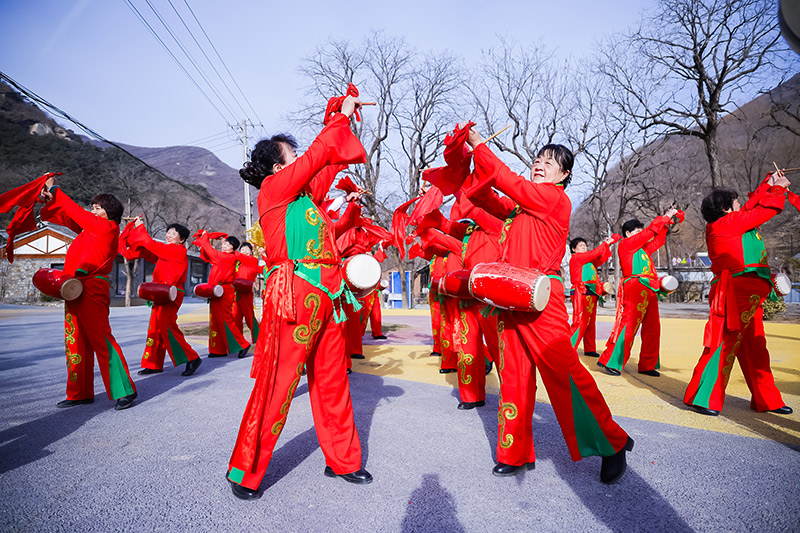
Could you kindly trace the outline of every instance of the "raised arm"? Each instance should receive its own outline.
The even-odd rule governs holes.
[[[148,233],[144,225],[142,224],[134,227],[128,237],[128,241],[132,244],[137,245],[146,250],[158,258],[170,261],[180,261],[186,254],[184,249],[183,253],[180,246],[159,242],[153,239]]]
[[[778,214],[782,212],[785,202],[785,188],[780,186],[771,186],[763,193],[759,195],[755,202],[747,201],[747,208],[743,207],[738,211],[728,213],[715,223],[719,227],[735,233],[744,233],[757,227],[766,222]]]
[[[573,253],[572,257],[578,264],[583,265],[590,263],[592,263],[596,266],[602,265],[604,263],[611,257],[611,250],[608,242],[602,242],[599,246],[592,250],[582,253]]]
[[[65,193],[58,187],[54,187],[51,191],[54,197],[50,202],[49,206],[53,209],[60,211],[60,215],[72,222],[74,226],[70,225],[70,230],[76,227],[93,234],[102,234],[108,231],[113,226],[119,228],[117,224],[109,220],[93,214],[84,209],[76,203]]]

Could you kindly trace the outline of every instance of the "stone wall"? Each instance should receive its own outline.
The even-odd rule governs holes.
[[[63,259],[53,258],[42,259],[24,258],[18,258],[12,265],[3,260],[0,264],[0,301],[9,302],[29,302],[42,301],[42,294],[34,287],[32,280],[33,274],[41,268],[50,268],[52,264],[63,263]]]

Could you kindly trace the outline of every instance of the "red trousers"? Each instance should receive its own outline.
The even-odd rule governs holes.
[[[235,353],[250,346],[237,326],[234,320],[235,292],[232,285],[223,283],[224,293],[220,298],[214,298],[210,299],[209,338],[209,354],[226,354]]]
[[[521,465],[535,461],[532,424],[535,401],[537,369],[547,391],[572,459],[576,461],[584,457],[596,455],[609,456],[622,449],[628,438],[627,434],[613,419],[610,411],[592,376],[580,360],[570,341],[568,321],[561,283],[554,279],[549,303],[541,313],[501,311],[498,318],[499,352],[497,366],[501,387],[499,403],[497,461],[506,464]]]
[[[355,354],[363,354],[363,344],[361,324],[361,310],[356,311],[351,304],[346,304],[344,307],[348,319],[342,325],[345,337],[345,352],[348,357]]]
[[[130,376],[127,364],[121,349],[112,333],[109,321],[109,312],[110,298],[108,281],[93,277],[82,278],[83,291],[80,297],[75,300],[65,302],[65,341],[68,376],[66,391],[67,400],[76,400],[94,398],[94,358],[96,354],[100,372],[109,398],[113,400],[136,393],[136,388]]]
[[[571,332],[571,343],[576,350],[582,339],[583,341],[584,353],[591,352],[596,352],[596,319],[598,296],[592,293],[582,294],[576,290],[571,297],[573,306],[573,310]]]
[[[454,324],[459,315],[458,308],[458,299],[453,297],[443,296],[443,301],[440,305],[441,322],[439,328],[441,340],[441,354],[440,369],[457,369],[458,356],[453,343]]]
[[[462,402],[471,402],[485,401],[485,386],[486,380],[485,359],[496,360],[498,353],[497,319],[496,315],[483,316],[480,311],[485,307],[485,303],[469,299],[462,299],[459,304],[458,317],[454,326],[454,347],[457,354],[458,382],[460,398]]]
[[[441,354],[441,336],[440,331],[442,318],[438,293],[434,290],[430,288],[428,295],[429,303],[429,307],[431,315],[433,345],[432,352],[434,353]]]
[[[712,316],[706,326],[708,332],[714,320],[722,321],[714,325],[723,328],[721,338],[711,339],[710,346],[706,346],[694,371],[684,397],[685,403],[719,411],[724,405],[726,387],[728,383],[734,360],[738,360],[748,387],[751,392],[751,408],[760,412],[776,409],[785,405],[774,379],[770,366],[770,359],[763,327],[763,310],[761,305],[770,291],[770,287],[767,281],[755,276],[746,275],[733,278],[736,304],[741,320],[741,329],[735,330],[728,329],[724,324],[725,318]]]
[[[235,300],[234,317],[234,321],[239,331],[243,334],[243,323],[247,325],[251,332],[251,341],[256,344],[259,331],[259,323],[255,316],[254,307],[254,298],[252,292],[249,293],[236,293]]]
[[[362,300],[361,321],[361,332],[362,337],[366,331],[367,320],[370,323],[372,336],[374,337],[382,335],[381,295],[378,290],[374,290]]]
[[[620,301],[621,309],[617,313],[614,327],[611,335],[599,360],[602,365],[622,371],[630,356],[633,343],[637,332],[641,325],[641,348],[638,366],[638,371],[647,371],[659,368],[660,334],[660,324],[657,294],[636,279],[632,279],[624,282],[623,288],[624,292]]]
[[[199,357],[197,353],[186,340],[177,323],[178,312],[184,298],[183,293],[179,291],[175,301],[163,304],[154,304],[152,309],[148,326],[146,346],[141,361],[141,367],[156,370],[162,370],[164,366],[165,353],[168,352],[174,366],[186,363]]]
[[[265,473],[285,421],[304,366],[307,370],[309,394],[316,433],[327,464],[338,474],[353,473],[361,468],[361,447],[354,421],[349,385],[346,369],[343,334],[341,324],[334,324],[332,303],[325,293],[297,277],[293,279],[297,317],[294,322],[283,321],[279,325],[279,348],[272,389],[265,393],[267,373],[259,373],[245,411],[229,467],[228,478],[250,489],[257,489]],[[256,347],[254,358],[265,357],[267,335],[265,330]],[[266,302],[262,323],[267,316]],[[271,366],[270,360],[263,363]]]

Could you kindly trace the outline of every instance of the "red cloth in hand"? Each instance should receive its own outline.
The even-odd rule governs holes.
[[[422,197],[413,210],[408,220],[408,225],[416,225],[428,214],[439,209],[443,201],[443,196],[442,192],[438,187],[434,186],[429,189]]]
[[[49,177],[62,174],[61,172],[45,174],[35,180],[6,192],[0,195],[0,213],[10,212],[15,206],[19,207],[12,220],[7,228],[8,240],[6,247],[6,253],[9,263],[13,263],[14,240],[17,235],[37,229],[32,207],[39,201],[39,195]]]
[[[350,83],[344,96],[330,98],[326,108],[323,124],[327,125],[332,119],[333,114],[341,112],[342,105],[347,96],[359,97],[359,92],[354,84]],[[360,121],[360,116],[357,108],[355,112],[356,121]]]
[[[359,190],[358,186],[353,183],[349,176],[345,176],[340,179],[335,188],[343,191],[347,194],[354,192],[358,192]]]
[[[408,218],[407,210],[409,206],[418,200],[418,197],[410,200],[402,204],[394,211],[392,221],[391,231],[394,237],[394,243],[400,254],[401,260],[405,258],[405,249],[404,244],[406,233],[406,229]]]
[[[787,198],[791,205],[793,205],[796,209],[800,210],[800,196],[791,191],[787,191]]]

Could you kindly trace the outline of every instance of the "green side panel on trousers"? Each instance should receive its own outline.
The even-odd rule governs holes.
[[[244,471],[240,470],[236,468],[232,467],[227,477],[232,481],[240,485],[244,476]]]
[[[707,363],[702,373],[697,390],[691,403],[696,406],[708,408],[711,394],[715,386],[719,379],[720,361],[722,346],[719,346]]]
[[[168,329],[168,338],[170,349],[175,365],[183,364],[188,362],[188,357],[180,343],[175,338],[171,330]]]
[[[577,446],[578,446],[581,457],[596,456],[610,456],[615,454],[616,452],[608,440],[586,402],[582,397],[570,375],[571,397]]]
[[[115,400],[134,393],[130,380],[120,355],[108,339],[106,339],[109,361],[109,384],[112,400]]]
[[[258,338],[260,330],[260,325],[258,319],[254,317],[253,322],[253,342],[256,342]]]
[[[578,328],[574,333],[571,338],[571,343],[574,349],[575,347],[576,349],[578,342],[578,338],[580,331]]]
[[[616,369],[621,371],[624,363],[624,355],[626,339],[625,335],[627,326],[625,326],[618,336],[612,353],[606,366],[612,368]]]
[[[245,346],[240,345],[236,338],[231,331],[226,322],[224,326],[225,330],[228,348],[228,353],[234,353],[244,349]]]

